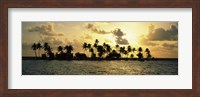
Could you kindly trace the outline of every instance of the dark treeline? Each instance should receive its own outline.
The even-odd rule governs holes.
[[[51,59],[66,60],[74,60],[72,59],[80,60],[84,60],[88,59],[93,60],[104,60],[125,59],[136,59],[141,61],[154,59],[151,55],[151,53],[149,49],[147,47],[143,52],[143,48],[141,47],[140,47],[137,49],[130,46],[125,47],[125,46],[120,47],[122,46],[117,45],[113,48],[108,44],[107,43],[103,43],[102,45],[99,44],[99,40],[97,39],[96,39],[94,44],[86,43],[83,44],[82,47],[84,51],[84,53],[82,53],[78,52],[74,54],[72,53],[73,51],[74,50],[72,45],[60,46],[57,47],[57,52],[54,54],[52,51],[52,49],[48,43],[44,43],[43,47],[40,43],[34,43],[32,46],[32,50],[34,51],[36,59],[37,58],[48,59],[53,60]],[[41,54],[40,55],[41,49],[43,49],[45,53]],[[137,57],[134,56],[135,53],[137,53],[136,55]],[[144,59],[144,55],[145,53],[146,57]],[[86,56],[89,55],[91,56]]]

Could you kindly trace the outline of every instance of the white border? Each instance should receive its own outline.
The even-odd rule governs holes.
[[[91,8],[86,8],[82,9],[78,8],[64,8],[60,9],[56,8],[52,9],[44,8],[9,8],[8,13],[9,18],[8,19],[9,26],[8,26],[9,52],[8,71],[8,88],[11,89],[192,89],[192,8],[147,8],[149,9],[141,8],[108,8]],[[105,76],[102,75],[98,76],[92,76],[76,75],[78,76],[69,75],[57,76],[59,75],[43,76],[21,76],[21,68],[21,44],[21,21],[179,21],[179,35],[178,39],[179,47],[179,75],[175,76],[152,76],[148,75],[144,76],[139,75],[119,76]]]

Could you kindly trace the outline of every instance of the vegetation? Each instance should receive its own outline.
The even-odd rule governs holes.
[[[144,59],[149,60],[152,59],[152,56],[149,49],[150,48],[146,48],[144,52],[142,47],[139,47],[137,51],[136,48],[130,46],[130,45],[126,47],[124,46],[120,46],[117,44],[114,49],[108,44],[104,42],[101,46],[99,43],[99,41],[100,40],[96,39],[93,45],[89,43],[83,43],[82,47],[84,51],[84,53],[80,53],[80,52],[75,53],[75,55],[72,53],[73,51],[74,50],[72,45],[68,45],[64,46],[65,47],[59,46],[57,47],[57,51],[55,55],[54,54],[52,51],[52,49],[49,45],[48,43],[44,43],[43,46],[39,43],[33,43],[32,47],[31,47],[35,54],[35,57],[39,57],[37,55],[37,51],[38,49],[38,54],[40,58],[40,52],[42,48],[44,50],[44,52],[41,57],[41,58],[46,59],[54,59],[65,60],[82,59],[100,60],[107,59],[105,60],[114,59],[137,59],[140,61],[144,61]],[[135,54],[138,56],[136,57],[134,56],[136,51],[139,53]],[[146,57],[144,58],[143,53],[146,53]],[[87,56],[88,55],[90,56]]]

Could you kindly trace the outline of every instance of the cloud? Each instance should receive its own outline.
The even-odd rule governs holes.
[[[169,29],[165,30],[164,28],[160,28],[154,29],[154,26],[152,25],[148,28],[152,28],[150,29],[149,30],[149,34],[147,36],[148,39],[152,41],[163,41],[167,40],[170,41],[174,41],[178,40],[178,29],[175,25],[171,25]]]
[[[63,44],[63,41],[62,41],[58,39],[54,39],[53,41],[53,45],[54,44],[60,45]]]
[[[63,27],[64,28],[65,27],[64,24],[60,23],[56,23],[59,27]]]
[[[87,34],[84,36],[84,39],[92,39],[92,36],[91,36]]]
[[[22,42],[22,49],[31,49],[31,44],[24,42]]]
[[[58,36],[64,36],[64,34],[63,33],[59,33],[59,34],[56,35]]]
[[[112,41],[108,39],[105,39],[105,42],[108,43],[112,43]]]
[[[92,29],[94,26],[94,24],[88,23],[86,27],[89,29]]]
[[[112,31],[113,34],[116,39],[115,42],[120,45],[128,45],[129,43],[127,39],[123,38],[122,37],[126,34],[120,30],[122,29],[114,29],[116,30]]]
[[[140,38],[140,42],[142,45],[155,46],[159,44],[152,42],[154,41],[151,41],[144,37],[144,36],[143,34]]]
[[[79,38],[86,39],[93,39],[91,35],[87,34],[84,35]]]
[[[39,42],[44,43],[44,42],[48,42],[49,44],[54,46],[61,45],[64,43],[62,39],[62,36],[64,36],[64,34],[60,32],[56,32],[55,30],[55,26],[54,28],[55,24],[53,23],[45,23],[47,24],[37,25],[39,26],[29,27],[28,30],[30,32],[39,32],[40,34],[39,33],[40,38]]]
[[[125,34],[125,33],[121,31],[122,30],[118,28],[113,31],[107,31],[100,29],[95,25],[90,23],[89,22],[86,26],[87,29],[89,29],[93,32],[99,34],[114,34],[112,35],[116,38],[115,41],[116,43],[120,45],[128,45],[129,43],[127,39],[123,38],[122,37],[127,34]]]
[[[96,25],[89,23],[86,25],[86,28],[90,30],[95,33],[100,34],[109,34],[112,33],[104,30],[99,29]]]
[[[121,29],[116,29],[113,31],[113,35],[118,36],[116,37],[121,37],[125,35],[126,34],[122,32]]]
[[[170,44],[168,43],[164,43],[161,45],[167,49],[171,49],[178,48],[178,43]]]
[[[128,45],[129,43],[127,39],[119,37],[116,38],[116,43],[122,45]]]
[[[43,42],[48,42],[49,44],[60,45],[64,44],[64,43],[60,38],[56,38],[52,36],[47,36],[49,37],[44,37],[39,41],[41,42],[45,43]]]
[[[64,36],[64,34],[59,32],[55,32],[54,25],[53,23],[47,23],[49,24],[44,24],[39,26],[31,27],[28,28],[28,31],[31,32],[38,32],[42,35],[51,36]]]
[[[32,47],[32,44],[26,42],[22,42],[22,56],[35,56],[35,54],[31,47]]]
[[[83,50],[82,46],[83,42],[82,40],[74,39],[71,41],[70,41],[66,39],[66,44],[68,45],[72,45],[74,49],[73,53],[74,52],[79,52],[83,51]]]

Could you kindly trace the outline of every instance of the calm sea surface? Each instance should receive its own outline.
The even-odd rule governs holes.
[[[166,60],[148,61],[144,61],[144,62],[128,60],[128,61],[123,60],[105,61],[65,61],[55,60],[51,61],[45,60],[22,60],[22,74],[25,75],[178,75],[178,60]]]

